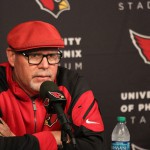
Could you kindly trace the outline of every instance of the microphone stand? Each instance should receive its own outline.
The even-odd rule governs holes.
[[[67,134],[62,128],[61,135],[61,139],[63,147],[64,150],[66,150],[66,145],[68,140],[67,135]],[[72,138],[69,136],[71,139],[71,141],[70,141],[73,145],[73,149],[76,149],[76,140],[73,136]]]
[[[69,119],[67,117],[63,111],[63,110],[60,105],[59,103],[55,103],[54,106],[56,110],[57,108],[57,112],[60,112],[58,113],[57,113],[58,119],[60,123],[62,126],[61,135],[61,139],[63,146],[63,148],[65,148],[67,143],[68,138],[67,137],[67,133],[68,135],[69,136],[71,141],[69,141],[73,144],[74,150],[76,146],[76,140],[72,132]]]
[[[61,132],[61,136],[62,146],[64,150],[66,149],[67,139],[68,141],[66,132],[62,129]]]

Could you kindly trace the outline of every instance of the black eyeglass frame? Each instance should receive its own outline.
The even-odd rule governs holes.
[[[48,64],[51,65],[58,64],[60,61],[62,57],[62,53],[59,49],[58,53],[44,54],[32,53],[34,54],[30,53],[22,52],[17,52],[17,53],[22,55],[28,59],[28,63],[34,65],[38,65],[42,62],[44,57],[46,57]],[[31,63],[29,58],[31,54],[32,55],[35,55],[33,54],[42,55],[42,58],[40,62],[38,63]],[[59,58],[60,58],[58,62],[56,63],[49,63],[48,56],[56,55],[56,54],[60,56]]]

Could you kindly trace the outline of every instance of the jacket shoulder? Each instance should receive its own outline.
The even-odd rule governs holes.
[[[90,90],[89,86],[87,82],[84,77],[80,75],[77,71],[71,70],[61,67],[59,67],[58,72],[57,78],[57,82],[58,86],[65,86],[67,88],[71,95],[75,94],[76,95],[78,93],[82,94],[84,92],[88,90]]]
[[[69,69],[63,67],[59,67],[58,70],[57,79],[61,85],[62,84],[65,82],[70,82],[73,80],[71,79],[76,79],[80,77],[79,73],[73,70],[69,70]]]

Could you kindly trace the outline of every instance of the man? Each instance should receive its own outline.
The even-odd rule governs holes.
[[[55,27],[48,23],[40,21],[30,21],[18,25],[10,31],[7,37],[7,41],[9,46],[6,51],[8,60],[8,63],[4,63],[0,65],[0,109],[2,113],[2,123],[0,126],[0,132],[3,137],[16,136],[19,138],[24,138],[24,135],[30,137],[35,143],[37,141],[40,150],[57,150],[59,145],[65,149],[71,150],[75,147],[75,149],[80,150],[84,149],[91,150],[101,150],[104,144],[103,133],[104,129],[102,120],[97,103],[91,90],[86,83],[83,77],[77,73],[59,66],[62,55],[62,53],[59,49],[64,47],[64,43],[59,33]],[[65,135],[66,141],[62,143],[62,133],[63,133],[59,119],[56,114],[49,113],[44,105],[44,100],[39,95],[41,84],[46,81],[53,81],[63,93],[67,101],[64,110],[64,112],[70,121],[73,134],[75,138],[75,146],[74,145],[71,137]],[[21,140],[26,142],[26,139]]]

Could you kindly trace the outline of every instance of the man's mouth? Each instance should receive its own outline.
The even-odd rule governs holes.
[[[35,76],[34,78],[39,81],[46,81],[51,79],[51,76]]]

